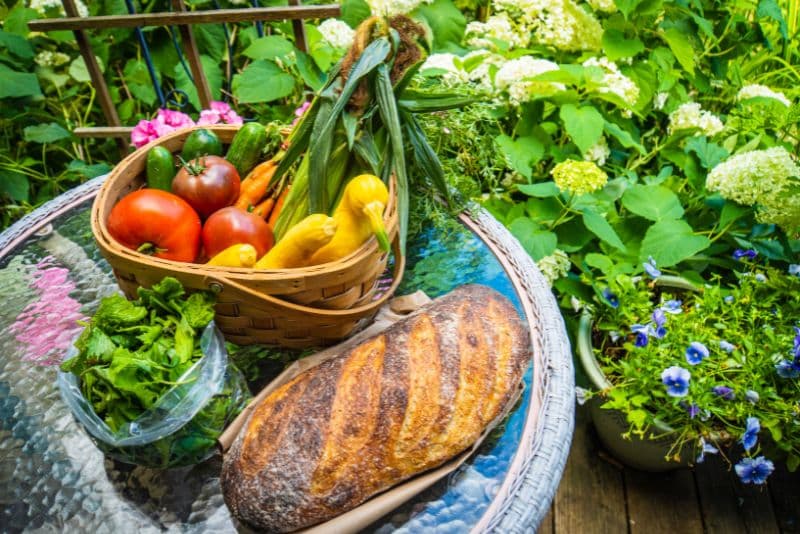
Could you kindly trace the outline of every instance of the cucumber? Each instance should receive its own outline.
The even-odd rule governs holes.
[[[171,185],[177,170],[174,161],[172,153],[163,146],[155,146],[148,151],[146,161],[146,169],[147,187],[171,192]]]
[[[229,148],[225,158],[237,169],[241,178],[244,178],[247,174],[261,159],[261,154],[267,142],[266,130],[263,125],[255,122],[244,124],[236,134]]]
[[[192,132],[187,138],[183,147],[181,155],[183,159],[187,162],[202,156],[209,155],[221,156],[223,151],[221,142],[217,136],[212,131],[205,129],[199,129]]]

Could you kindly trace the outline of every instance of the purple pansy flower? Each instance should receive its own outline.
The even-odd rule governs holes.
[[[752,249],[736,249],[732,255],[733,259],[737,260],[741,260],[743,258],[752,259],[756,258],[758,254],[756,250]]]
[[[667,313],[674,314],[678,314],[682,313],[681,305],[683,301],[679,300],[672,299],[667,301],[662,305],[660,309]]]
[[[696,342],[691,342],[689,346],[686,350],[685,355],[687,362],[692,365],[696,365],[702,362],[703,359],[709,356],[709,352],[707,348],[703,343],[695,341]]]
[[[734,349],[735,351],[735,346],[727,341],[725,340],[720,340],[719,342],[719,346],[721,350],[725,351],[727,353],[731,353]]]
[[[648,345],[649,340],[649,336],[652,332],[652,327],[649,325],[634,324],[631,328],[632,332],[636,334],[635,345],[637,347],[644,347]]]
[[[746,484],[764,484],[767,478],[774,471],[774,464],[763,456],[755,458],[743,458],[739,463],[735,465],[735,470],[741,481]]]
[[[674,397],[683,397],[687,395],[691,373],[687,370],[679,366],[671,366],[663,371],[661,375],[662,383],[666,386],[668,395]]]
[[[619,300],[616,294],[613,293],[609,288],[605,288],[602,292],[603,297],[612,308],[619,308]]]
[[[733,389],[727,386],[722,385],[720,386],[716,386],[712,388],[713,393],[727,400],[735,400],[735,394]]]
[[[710,443],[706,442],[704,438],[700,437],[699,446],[700,451],[696,460],[697,463],[703,463],[705,454],[718,454],[718,449]]]
[[[700,409],[698,405],[694,403],[689,404],[684,402],[679,403],[687,412],[690,418],[690,419],[694,419],[700,413]]]
[[[758,433],[760,430],[760,421],[755,417],[748,417],[746,423],[746,429],[740,440],[745,450],[748,451],[756,445],[758,437]]]
[[[667,330],[664,326],[666,322],[666,316],[663,310],[658,307],[653,313],[651,317],[656,326],[654,330],[654,334],[657,338],[661,339],[667,334]]]
[[[643,268],[646,273],[652,278],[656,279],[662,275],[661,271],[657,268],[655,259],[651,256],[649,256],[647,262],[643,263]]]

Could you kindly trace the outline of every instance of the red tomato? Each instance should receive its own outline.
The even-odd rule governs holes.
[[[160,258],[185,262],[195,261],[199,251],[201,223],[197,214],[187,202],[175,195],[165,191],[154,189],[141,189],[125,196],[112,208],[107,223],[108,230],[112,237],[125,246]]]
[[[185,200],[192,206],[203,219],[220,209],[235,203],[239,196],[241,180],[237,170],[231,163],[218,156],[204,156],[190,161],[180,169],[172,182],[171,191]]]
[[[210,216],[205,223],[202,230],[202,238],[205,255],[212,258],[219,252],[235,244],[251,244],[256,250],[258,258],[262,257],[273,245],[274,239],[272,231],[268,224],[262,218],[235,207],[227,207],[217,211]]]

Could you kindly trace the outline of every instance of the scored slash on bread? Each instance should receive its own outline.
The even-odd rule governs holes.
[[[290,531],[320,523],[346,511],[398,483],[441,464],[468,448],[502,412],[516,391],[531,355],[527,328],[512,304],[505,297],[485,286],[467,285],[450,292],[353,348],[302,373],[271,393],[256,407],[225,457],[221,480],[225,501],[235,517],[249,525],[271,531]]]

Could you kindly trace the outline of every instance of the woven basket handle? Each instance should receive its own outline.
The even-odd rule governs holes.
[[[301,313],[316,317],[332,317],[343,319],[351,317],[356,320],[379,308],[391,298],[401,282],[405,266],[405,257],[400,253],[399,234],[392,241],[392,248],[395,260],[392,284],[378,299],[358,307],[341,310],[332,310],[308,307],[283,300],[266,294],[260,293],[242,284],[224,276],[206,277],[206,284],[207,288],[217,284],[222,288],[229,287],[246,294],[255,299],[260,300],[269,304],[294,310]]]

